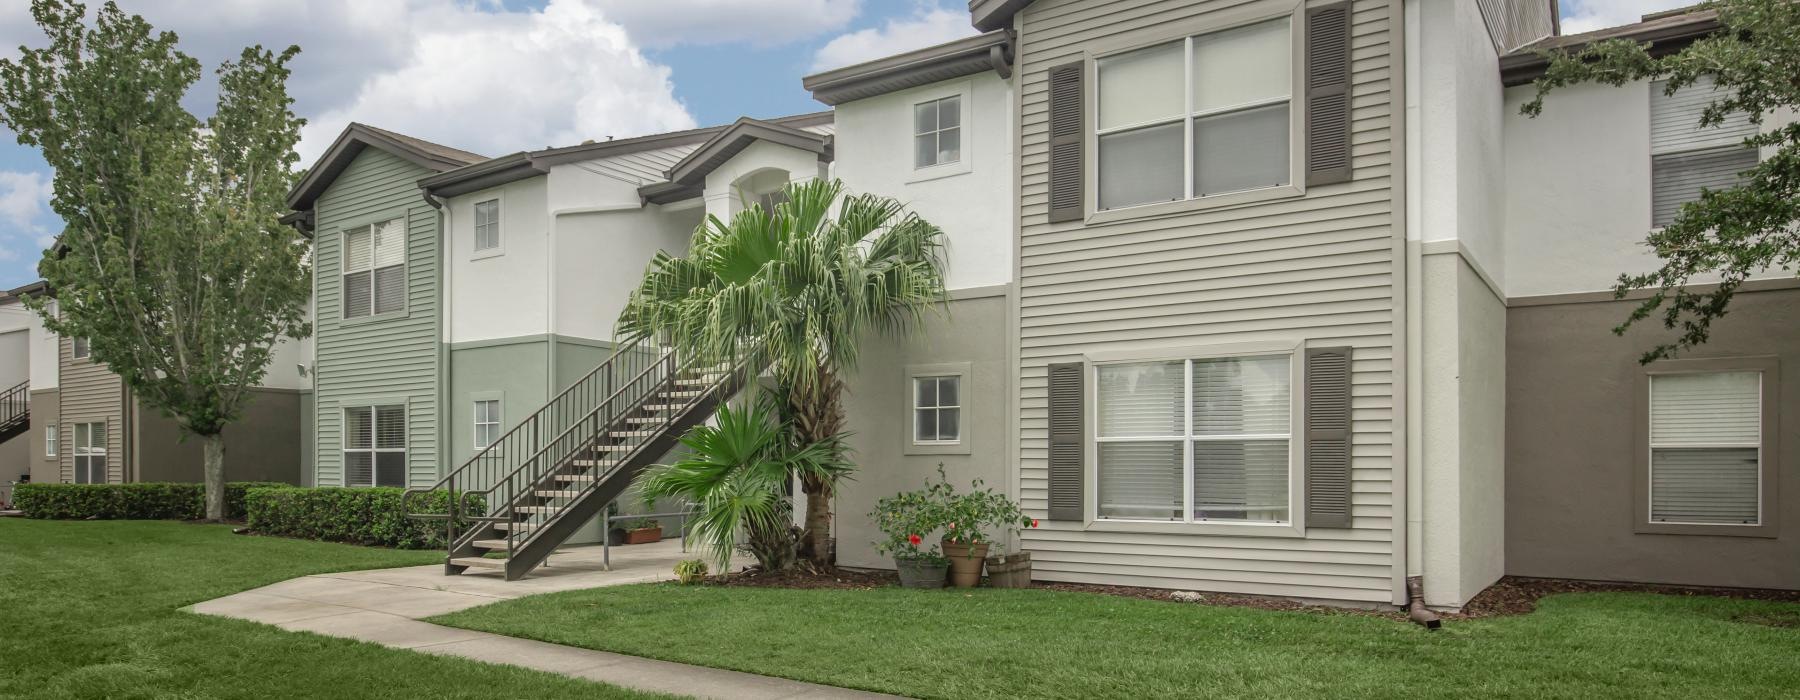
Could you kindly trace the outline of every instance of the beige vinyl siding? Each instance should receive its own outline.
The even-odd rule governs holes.
[[[73,344],[70,338],[58,337],[60,373],[59,389],[60,404],[58,454],[61,482],[73,482],[75,478],[74,463],[74,432],[76,424],[105,422],[107,429],[107,482],[122,483],[128,478],[125,470],[124,389],[122,379],[103,364],[73,357]]]
[[[1085,528],[1079,521],[1048,521],[1024,535],[1038,578],[1281,595],[1348,601],[1384,602],[1392,600],[1393,279],[1395,238],[1392,208],[1390,0],[1357,0],[1353,29],[1353,181],[1311,188],[1304,197],[1094,225],[1048,223],[1047,68],[1084,57],[1095,45],[1131,41],[1132,34],[1242,6],[1244,2],[1163,0],[1092,2],[1040,0],[1024,12],[1020,42],[1020,336],[1019,399],[1020,497],[1034,517],[1047,517],[1047,364],[1083,360],[1084,353],[1303,338],[1309,346],[1353,346],[1352,528],[1310,529],[1303,537],[1214,535],[1151,530],[1119,532]]]
[[[412,485],[427,486],[437,478],[437,379],[440,330],[438,308],[437,211],[424,202],[415,181],[432,172],[371,146],[363,151],[318,199],[316,206],[316,428],[316,484],[326,486],[342,484],[342,409],[347,405],[369,405],[360,398],[403,399],[408,406],[408,480]],[[342,311],[342,229],[391,217],[405,217],[408,227],[407,308],[400,314],[345,320]]]

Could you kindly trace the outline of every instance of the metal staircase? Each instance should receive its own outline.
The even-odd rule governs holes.
[[[0,392],[0,444],[24,433],[30,428],[29,380]]]
[[[427,489],[407,489],[401,503],[409,517],[443,521],[447,543],[446,575],[456,575],[473,568],[502,570],[508,581],[524,577],[624,491],[636,475],[668,453],[687,429],[708,419],[720,403],[739,391],[754,371],[744,356],[696,361],[643,340],[623,348],[482,451]],[[447,512],[422,512],[420,499],[434,490],[449,493]],[[505,559],[484,556],[504,552]]]

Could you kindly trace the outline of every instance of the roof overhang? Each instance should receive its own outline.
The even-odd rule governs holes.
[[[703,188],[706,176],[757,141],[764,141],[813,153],[823,162],[829,162],[833,156],[833,140],[829,135],[812,132],[778,123],[747,118],[739,120],[718,133],[672,167],[668,174],[668,183],[657,183],[640,188],[640,194],[649,197],[645,190],[655,188],[651,193],[667,196],[675,188],[658,186],[667,185],[688,189]]]
[[[317,199],[343,171],[347,169],[364,148],[375,147],[427,169],[439,172],[461,167],[480,160],[475,154],[462,152],[428,143],[357,123],[351,122],[288,195],[287,202],[290,209],[298,211],[310,210]]]
[[[1013,16],[1030,4],[1033,0],[969,0],[969,7],[972,25],[985,32],[1011,26]]]
[[[820,102],[833,105],[993,70],[1003,78],[1010,77],[1014,52],[1014,41],[1009,30],[998,29],[975,36],[863,63],[814,74],[803,79],[803,86]]]
[[[302,235],[309,239],[313,237],[313,233],[315,221],[315,210],[309,208],[305,210],[292,211],[279,219],[279,223],[295,227]]]
[[[1530,44],[1500,58],[1499,65],[1503,85],[1510,87],[1529,83],[1543,75],[1550,62],[1543,53],[1577,53],[1598,42],[1613,39],[1625,39],[1649,44],[1649,52],[1654,56],[1664,56],[1680,51],[1697,40],[1710,35],[1721,29],[1717,13],[1709,10],[1680,12],[1661,15],[1651,15],[1639,23],[1568,36],[1554,36]]]
[[[430,196],[445,198],[457,196],[548,173],[550,166],[537,163],[530,152],[519,152],[419,179],[418,184]]]
[[[0,292],[0,304],[16,303],[24,297],[50,293],[48,282],[40,280],[17,288]]]

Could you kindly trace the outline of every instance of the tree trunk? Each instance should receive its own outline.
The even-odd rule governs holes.
[[[225,517],[225,486],[224,467],[225,445],[222,434],[203,435],[205,507],[207,521],[222,521]]]
[[[814,389],[803,391],[790,391],[788,395],[794,416],[797,436],[804,444],[811,444],[836,435],[842,431],[846,420],[842,404],[843,385],[831,368],[822,366],[816,369],[818,374]],[[834,553],[830,545],[832,516],[831,505],[834,484],[819,479],[805,478],[800,481],[806,498],[805,519],[799,547],[801,555],[816,566],[827,567],[834,564]]]

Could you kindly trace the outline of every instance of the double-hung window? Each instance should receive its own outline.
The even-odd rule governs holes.
[[[921,376],[913,378],[914,410],[914,444],[929,445],[953,444],[961,441],[961,407],[960,376]]]
[[[1656,524],[1760,525],[1762,521],[1761,500],[1764,436],[1761,373],[1754,371],[1726,371],[1701,373],[1655,374],[1649,378],[1649,521]]]
[[[400,218],[345,230],[343,237],[343,252],[342,301],[344,318],[355,318],[400,311],[405,308],[406,267],[405,262],[405,226]]]
[[[1098,170],[1098,207],[1103,210],[1287,185],[1293,181],[1291,148],[1293,79],[1291,21],[1284,17],[1101,58],[1096,62],[1097,98],[1095,129]]]
[[[44,456],[49,457],[53,457],[58,456],[58,428],[56,424],[48,424],[44,430]]]
[[[1745,146],[1743,140],[1757,133],[1757,128],[1744,113],[1732,113],[1719,126],[1701,128],[1699,124],[1702,113],[1710,103],[1726,96],[1716,90],[1712,79],[1705,78],[1671,95],[1666,94],[1666,81],[1653,82],[1651,89],[1652,226],[1661,228],[1672,222],[1683,204],[1698,200],[1705,189],[1719,190],[1737,186],[1741,173],[1754,167],[1760,161],[1757,149]]]
[[[919,169],[958,162],[961,158],[961,96],[950,96],[917,104],[914,108],[915,169]]]
[[[473,407],[474,448],[483,450],[497,441],[501,433],[501,410],[500,401],[495,399],[474,400]]]
[[[85,337],[74,337],[71,342],[71,355],[72,359],[86,359],[90,357],[91,351],[89,338]]]
[[[105,422],[78,423],[74,427],[74,451],[73,455],[75,483],[92,484],[103,484],[108,482],[107,427]]]
[[[406,437],[406,406],[402,404],[348,407],[343,410],[344,428],[344,486],[389,486],[398,487],[406,485],[407,442]]]
[[[500,247],[500,199],[494,199],[476,203],[473,208],[474,224],[474,251],[478,252],[496,250]]]
[[[1290,469],[1292,462],[1292,357],[1289,353],[1268,355],[1107,364],[1095,366],[1097,489],[1097,514],[1100,518],[1132,520],[1270,522],[1290,522]]]

